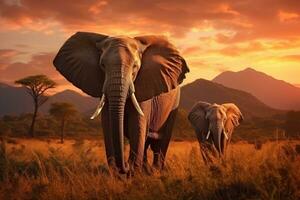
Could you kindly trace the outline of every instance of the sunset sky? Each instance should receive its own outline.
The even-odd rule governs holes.
[[[300,0],[229,0],[225,1],[211,0],[185,1],[175,0],[153,1],[133,0],[124,1],[80,0],[0,0],[0,82],[13,83],[15,79],[34,74],[45,74],[61,84],[57,91],[68,88],[75,89],[52,67],[52,59],[64,41],[76,31],[88,31],[111,35],[127,35],[131,36],[153,34],[162,34],[168,36],[173,43],[179,48],[191,69],[185,84],[199,78],[211,79],[220,73],[227,70],[237,71],[250,67],[296,85],[300,83]]]

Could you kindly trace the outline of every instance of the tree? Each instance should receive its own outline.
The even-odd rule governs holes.
[[[31,96],[33,100],[34,106],[34,111],[33,113],[31,125],[29,131],[29,135],[34,138],[34,130],[36,118],[38,111],[39,107],[43,104],[48,100],[48,98],[45,94],[46,91],[55,87],[56,83],[55,82],[44,75],[35,75],[33,76],[29,76],[15,81],[15,83],[23,86],[26,87],[27,91]]]
[[[65,102],[55,102],[57,103],[52,103],[50,108],[49,110],[49,114],[53,116],[60,121],[61,121],[60,133],[61,137],[61,143],[64,143],[64,133],[65,127],[67,120],[68,120],[77,114],[77,111],[73,105],[69,103]]]

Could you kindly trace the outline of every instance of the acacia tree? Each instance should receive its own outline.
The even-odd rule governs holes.
[[[35,75],[33,76],[28,76],[24,78],[15,81],[15,83],[23,86],[26,87],[27,91],[31,96],[33,100],[34,106],[34,111],[33,113],[31,125],[29,131],[29,135],[34,138],[34,130],[36,118],[38,111],[39,107],[43,104],[48,100],[48,96],[45,95],[45,92],[50,89],[54,88],[57,84],[55,82],[44,75]]]
[[[64,133],[66,122],[71,118],[77,114],[77,111],[73,105],[69,103],[65,102],[55,102],[57,103],[52,103],[50,108],[49,110],[49,114],[53,116],[58,120],[61,122],[60,130],[61,142],[62,143],[64,143]]]

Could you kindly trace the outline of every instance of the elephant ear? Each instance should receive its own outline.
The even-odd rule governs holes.
[[[96,43],[98,43],[108,38],[108,36],[94,33],[84,32],[77,32],[66,41],[60,49],[55,58],[53,63],[57,70],[69,81],[74,85],[79,88],[84,92],[94,97],[98,97],[102,96],[102,89],[105,77],[104,72],[100,69],[99,64],[99,59],[102,52],[96,47]]]
[[[185,61],[178,51],[165,37],[159,36],[143,36],[134,38],[139,41],[143,45],[147,47],[142,53],[141,66],[136,79],[134,83],[135,85],[135,92],[137,99],[139,102],[147,100],[162,93],[168,92],[171,90],[176,88],[185,78],[185,73],[189,72],[189,69]]]
[[[227,130],[233,130],[233,128],[239,126],[239,125],[242,121],[244,118],[240,110],[235,104],[231,103],[222,104],[222,105],[225,109],[225,110],[227,117],[227,121],[225,125]]]
[[[208,131],[209,121],[206,117],[206,115],[211,104],[204,102],[200,101],[196,103],[191,110],[188,116],[188,119],[192,125],[196,130],[197,134],[199,133],[202,135],[197,135],[198,138],[202,141],[204,141],[206,136],[206,134]]]

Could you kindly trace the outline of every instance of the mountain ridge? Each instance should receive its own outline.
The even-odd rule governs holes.
[[[0,97],[1,95],[0,102],[0,116],[7,115],[7,114],[12,115],[17,115],[23,113],[32,113],[33,109],[32,99],[24,87],[16,87],[0,82]],[[51,103],[58,102],[68,102],[74,104],[74,105],[78,111],[83,113],[87,111],[95,108],[98,100],[95,98],[84,96],[72,90],[66,90],[59,92],[49,96],[50,97],[47,102],[40,107],[39,112],[45,114],[47,114],[50,107]]]
[[[250,94],[246,92],[226,87],[217,83],[203,79],[198,79],[193,82],[186,85],[182,86],[180,108],[185,109],[187,112],[192,107],[194,103],[201,100],[213,103],[225,103],[232,102],[237,104],[249,117],[263,117],[278,113],[278,111],[267,106]],[[32,100],[30,96],[27,93],[25,88],[9,86],[9,85],[0,85],[0,96],[2,97],[0,100],[0,116],[7,114],[17,115],[23,113],[31,113],[33,109]],[[47,114],[51,104],[55,102],[69,102],[75,105],[78,111],[84,114],[91,114],[97,106],[98,99],[82,95],[72,90],[66,90],[52,95],[46,103],[40,107],[40,113]]]
[[[250,118],[255,117],[267,117],[283,112],[272,108],[264,104],[251,94],[246,92],[227,87],[221,84],[215,83],[211,81],[203,79],[198,79],[182,87],[181,94],[181,98],[180,107],[184,108],[185,110],[189,111],[194,104],[198,101],[205,101],[205,102],[221,104],[226,103],[235,103],[241,109],[245,116]]]
[[[252,94],[265,104],[269,106],[277,109],[290,110],[300,110],[300,88],[298,88],[292,84],[282,80],[276,79],[269,75],[251,68],[247,68],[237,72],[229,71],[223,72],[215,77],[212,81],[234,89],[245,91]]]

